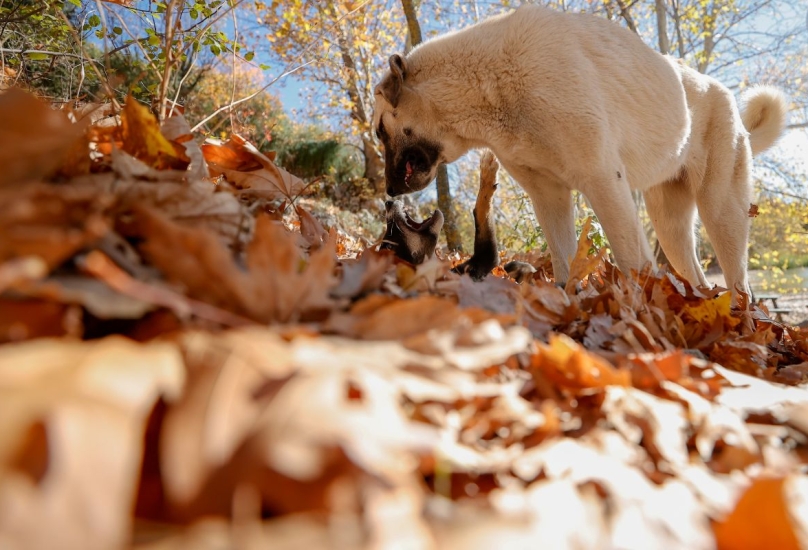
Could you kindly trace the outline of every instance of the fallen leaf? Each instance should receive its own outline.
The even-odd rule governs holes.
[[[123,144],[123,150],[143,162],[152,167],[160,169],[171,168],[184,170],[189,165],[189,159],[185,158],[183,147],[173,145],[162,133],[157,119],[146,106],[142,105],[130,95],[125,104],[121,117]]]
[[[605,258],[606,252],[606,248],[600,248],[590,255],[590,250],[595,247],[592,240],[589,236],[591,229],[592,219],[588,218],[582,227],[575,256],[570,263],[570,274],[564,290],[568,293],[573,293],[577,284],[585,279],[599,268]]]
[[[11,88],[0,93],[0,118],[3,122],[0,132],[0,142],[4,143],[0,150],[0,164],[3,168],[0,172],[0,187],[22,182],[39,180],[55,173],[63,164],[86,128],[86,123],[72,123],[65,113],[55,110],[29,93],[17,88]]]
[[[629,386],[631,379],[630,371],[617,369],[604,360],[589,352],[565,335],[550,334],[549,345],[537,344],[538,350],[531,358],[531,370],[540,373],[553,383],[561,387],[573,390],[581,390],[595,388],[603,388],[610,385]]]
[[[202,147],[204,155],[209,164],[213,175],[224,175],[227,180],[241,189],[251,189],[261,191],[267,199],[292,199],[301,193],[305,187],[305,183],[300,179],[274,164],[269,157],[261,153],[251,144],[234,133],[230,140],[223,143],[217,140],[208,139]]]
[[[138,483],[146,418],[159,397],[174,398],[182,387],[183,373],[177,349],[169,344],[137,345],[118,337],[89,343],[42,340],[0,348],[0,477],[0,528],[5,543],[16,548],[71,548],[104,549],[124,546],[129,539],[132,525],[131,511]],[[47,465],[40,480],[8,462],[20,449],[32,425],[44,428],[44,444],[24,455],[29,460],[45,460]],[[41,529],[44,521],[49,529]]]
[[[10,188],[0,189],[0,233],[3,237],[0,241],[0,262],[22,257],[37,257],[42,259],[50,270],[56,267],[80,250],[97,242],[109,229],[109,208],[114,200],[112,196],[98,192],[98,190],[83,186],[57,187],[41,184],[31,184],[22,189]]]
[[[246,271],[235,265],[232,255],[212,233],[202,230],[191,230],[168,220],[158,213],[139,208],[136,232],[145,240],[141,248],[150,261],[161,270],[169,281],[183,286],[191,297],[261,322],[278,321],[286,322],[308,314],[322,316],[327,314],[334,304],[328,293],[336,285],[334,244],[332,240],[305,259],[297,245],[297,238],[280,224],[263,217],[258,219],[254,237],[247,250]]]
[[[753,481],[750,487],[743,494],[732,512],[726,518],[713,522],[717,548],[722,549],[763,548],[774,548],[786,550],[793,549],[797,550],[801,547],[794,530],[785,496],[784,488],[785,478],[760,478]]]

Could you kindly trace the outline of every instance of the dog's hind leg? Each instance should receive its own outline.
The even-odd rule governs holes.
[[[696,201],[700,217],[705,227],[723,272],[727,287],[734,292],[738,290],[749,293],[747,278],[747,251],[749,227],[749,211],[752,193],[750,177],[749,147],[743,142],[746,138],[741,136],[736,138],[733,149],[714,151],[703,182],[696,192]]]
[[[661,246],[674,270],[694,285],[709,286],[700,266],[696,252],[694,225],[696,208],[696,200],[688,186],[685,175],[646,190],[643,194],[647,210]]]

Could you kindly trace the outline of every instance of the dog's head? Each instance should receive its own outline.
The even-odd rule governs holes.
[[[446,161],[442,134],[433,108],[414,87],[409,85],[406,59],[394,54],[389,60],[390,70],[375,90],[375,108],[373,122],[376,135],[384,146],[386,190],[390,197],[422,190],[434,179],[439,165]]]
[[[386,201],[386,219],[387,223],[386,232],[380,249],[389,249],[394,251],[396,256],[415,265],[421,264],[426,259],[434,254],[440,232],[444,221],[444,217],[440,210],[435,210],[432,216],[419,223],[414,220],[407,214],[401,201]]]

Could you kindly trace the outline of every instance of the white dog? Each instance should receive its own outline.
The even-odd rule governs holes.
[[[504,167],[529,194],[550,248],[556,281],[565,281],[569,274],[569,262],[576,249],[572,189],[580,190],[589,200],[608,238],[617,263],[623,270],[640,269],[653,258],[632,199],[632,189],[642,190],[659,241],[673,267],[693,284],[707,285],[696,255],[694,225],[696,207],[711,240],[729,288],[748,292],[746,268],[751,187],[751,157],[772,145],[785,128],[787,102],[776,88],[756,87],[747,94],[745,111],[741,115],[731,92],[720,83],[652,50],[636,35],[607,20],[587,15],[562,13],[527,4],[517,10],[424,43],[405,57],[391,56],[390,69],[376,89],[375,129],[385,148],[387,192],[393,196],[423,189],[433,180],[438,164],[452,162],[472,148],[490,147]]]

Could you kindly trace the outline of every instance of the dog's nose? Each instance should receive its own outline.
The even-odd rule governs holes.
[[[387,200],[385,203],[385,208],[388,209],[392,207],[393,203],[393,201],[391,200]]]

